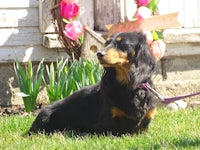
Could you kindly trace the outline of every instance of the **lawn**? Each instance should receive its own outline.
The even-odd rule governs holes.
[[[181,110],[174,112],[164,109],[158,109],[158,112],[151,124],[148,132],[144,134],[136,135],[124,135],[120,137],[116,137],[111,135],[107,136],[88,135],[82,136],[78,136],[73,133],[63,134],[58,133],[47,136],[48,135],[39,135],[25,136],[23,135],[29,128],[32,122],[35,118],[35,116],[18,116],[0,117],[0,149],[5,150],[19,149],[20,150],[26,149],[27,150],[34,150],[49,149],[47,150],[55,149],[74,150],[78,149],[83,150],[87,149],[96,150],[102,149],[109,150],[114,150],[141,149],[181,149],[200,149],[200,108],[198,107],[196,108],[189,108],[185,110]]]

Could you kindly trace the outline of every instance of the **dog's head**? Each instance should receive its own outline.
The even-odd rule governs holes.
[[[111,68],[115,69],[116,73],[116,80],[123,84],[131,84],[131,86],[136,86],[141,83],[146,82],[150,79],[155,67],[155,60],[150,51],[145,37],[142,33],[138,32],[122,32],[124,33],[119,33],[115,34],[108,38],[108,39],[105,44],[105,49],[102,51],[97,53],[97,56],[101,65],[106,69]]]

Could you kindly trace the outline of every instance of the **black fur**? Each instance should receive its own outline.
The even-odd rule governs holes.
[[[119,33],[112,36],[110,38],[106,43],[105,52],[100,52],[97,54],[100,62],[103,66],[105,71],[100,82],[94,85],[86,87],[76,92],[67,98],[53,103],[43,108],[32,125],[29,131],[30,133],[34,132],[35,133],[39,132],[50,133],[57,131],[74,130],[81,132],[102,134],[103,133],[110,133],[114,135],[119,135],[127,133],[136,133],[147,130],[150,122],[153,117],[156,106],[153,94],[145,89],[139,87],[140,83],[148,82],[152,87],[153,85],[151,77],[155,67],[155,61],[150,52],[144,35],[138,32],[126,32],[124,33]],[[122,62],[112,63],[116,60],[114,59],[107,66],[107,60],[103,60],[105,53],[112,48],[112,51],[122,52],[128,56],[124,60],[128,59],[128,64],[123,65]],[[117,77],[124,78],[124,75],[119,75],[117,71],[118,67],[124,67],[125,65],[127,70],[127,82],[120,81]],[[113,57],[114,55],[109,54],[107,58]]]

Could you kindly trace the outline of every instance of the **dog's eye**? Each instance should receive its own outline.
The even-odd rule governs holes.
[[[121,50],[122,51],[128,51],[129,49],[129,45],[126,44],[122,42],[123,43],[118,43],[117,45],[117,49]]]

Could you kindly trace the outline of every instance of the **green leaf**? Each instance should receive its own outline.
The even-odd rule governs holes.
[[[147,7],[153,12],[155,12],[157,10],[157,6],[158,6],[160,0],[151,0],[151,1],[148,5]]]
[[[153,40],[157,41],[155,40],[163,39],[164,38],[163,35],[162,31],[152,31],[153,39]]]
[[[157,32],[153,31],[152,32],[153,40],[156,40],[154,41],[159,40],[159,38]]]

